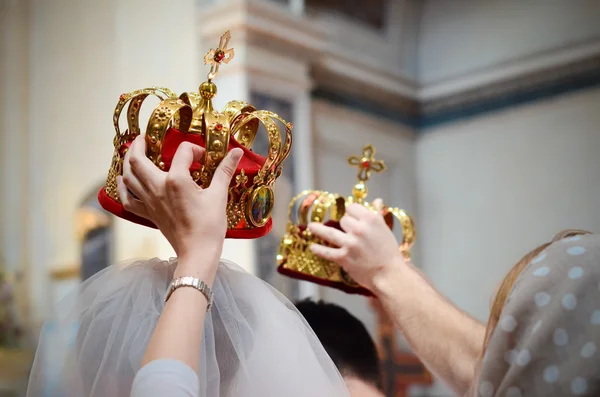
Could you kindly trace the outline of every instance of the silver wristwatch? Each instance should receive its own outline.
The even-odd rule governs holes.
[[[192,287],[196,289],[202,293],[206,298],[208,303],[207,307],[207,311],[210,311],[213,303],[214,295],[212,291],[205,282],[197,278],[193,277],[185,276],[187,277],[180,277],[172,280],[170,284],[168,292],[165,299],[165,303],[167,301],[175,290],[182,287]]]

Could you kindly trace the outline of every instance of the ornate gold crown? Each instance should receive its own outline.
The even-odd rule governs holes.
[[[370,144],[363,148],[362,157],[352,156],[348,158],[348,163],[359,168],[358,180],[353,189],[352,196],[345,198],[339,195],[323,191],[307,190],[293,198],[289,206],[287,231],[282,240],[277,258],[279,264],[278,271],[284,275],[336,288],[351,293],[371,295],[369,291],[357,283],[338,265],[313,255],[309,248],[312,243],[327,245],[324,241],[312,234],[307,228],[308,222],[319,222],[342,230],[338,221],[344,216],[346,204],[357,203],[362,204],[371,210],[376,211],[373,205],[365,201],[368,191],[365,183],[369,180],[371,171],[380,172],[385,170],[384,162],[375,160],[375,150]],[[402,228],[402,242],[399,248],[406,257],[410,258],[410,250],[415,241],[416,236],[414,223],[411,217],[401,209],[384,206],[383,211],[383,216],[388,226],[393,230],[394,218],[399,221]]]
[[[146,128],[147,157],[161,170],[168,170],[179,144],[188,141],[206,148],[205,164],[194,163],[190,169],[193,179],[204,188],[208,186],[219,163],[231,149],[238,147],[244,151],[229,190],[227,209],[228,230],[227,238],[258,238],[268,233],[272,227],[271,215],[274,202],[273,185],[282,172],[282,164],[290,152],[292,141],[292,125],[268,110],[257,110],[247,103],[235,100],[228,103],[221,114],[213,108],[212,100],[218,90],[212,81],[218,74],[220,65],[229,63],[234,58],[234,50],[228,46],[231,35],[228,30],[221,38],[217,49],[211,49],[204,58],[205,64],[211,65],[208,80],[200,85],[199,92],[187,92],[178,96],[169,89],[155,87],[137,90],[120,96],[113,118],[116,135],[113,142],[115,150],[105,187],[99,192],[99,201],[106,210],[122,218],[154,228],[152,222],[128,212],[121,205],[116,188],[116,176],[122,175],[124,156],[134,139],[140,134],[139,115],[142,104],[148,96],[157,96],[161,102],[152,112]],[[252,146],[257,134],[259,123],[263,124],[268,135],[268,153],[264,157],[252,151]],[[120,116],[127,103],[127,131],[121,132],[119,125]],[[276,121],[281,123],[285,130],[285,143],[282,138],[282,133]]]

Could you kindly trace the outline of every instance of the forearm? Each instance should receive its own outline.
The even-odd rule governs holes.
[[[183,287],[175,290],[167,302],[160,316],[142,362],[142,366],[157,359],[173,359],[183,362],[198,372],[199,359],[204,323],[206,317],[207,299],[200,291],[190,287]],[[215,276],[215,263],[199,263],[203,262],[218,262],[218,256],[204,254],[192,255],[187,259],[180,260],[174,276],[176,278],[186,276],[196,277],[208,284],[211,289]]]
[[[473,380],[476,363],[480,356],[485,333],[485,326],[457,308],[436,291],[420,272],[411,265],[404,263],[396,266],[393,274],[381,275],[375,282],[375,293],[413,350],[429,369],[449,385],[456,393],[463,395],[468,389]]]

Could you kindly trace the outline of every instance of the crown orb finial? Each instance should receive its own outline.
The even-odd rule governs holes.
[[[215,84],[210,81],[205,81],[207,82],[202,83],[199,88],[199,92],[202,98],[205,99],[212,99],[216,96],[217,92],[217,88]]]
[[[368,189],[366,186],[363,182],[358,182],[358,183],[354,185],[352,192],[353,196],[357,203],[362,203],[367,196],[368,194]]]

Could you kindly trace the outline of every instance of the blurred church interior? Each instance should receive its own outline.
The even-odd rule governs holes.
[[[108,265],[131,257],[170,257],[174,252],[158,232],[111,217],[97,204],[96,193],[105,180],[113,149],[112,113],[120,93],[157,84],[181,92],[195,90],[208,72],[201,58],[226,29],[230,29],[237,58],[219,73],[217,108],[234,98],[248,101],[258,108],[273,110],[294,124],[294,147],[277,187],[273,232],[259,241],[227,241],[222,255],[269,282],[293,300],[308,297],[339,303],[361,319],[379,342],[381,319],[370,300],[277,275],[275,255],[286,224],[289,199],[309,187],[349,195],[357,175],[345,159],[371,143],[388,169],[369,180],[369,198],[379,197],[413,215],[418,230],[412,260],[451,301],[483,322],[487,317],[492,293],[512,264],[530,249],[566,227],[600,231],[600,2],[593,0],[175,0],[0,0],[0,131],[1,135],[0,202],[0,396],[22,396],[41,323],[51,314],[55,303],[67,292]],[[411,375],[396,369],[399,387],[388,396],[451,396],[450,391],[423,370]],[[418,366],[398,334],[392,354]]]

